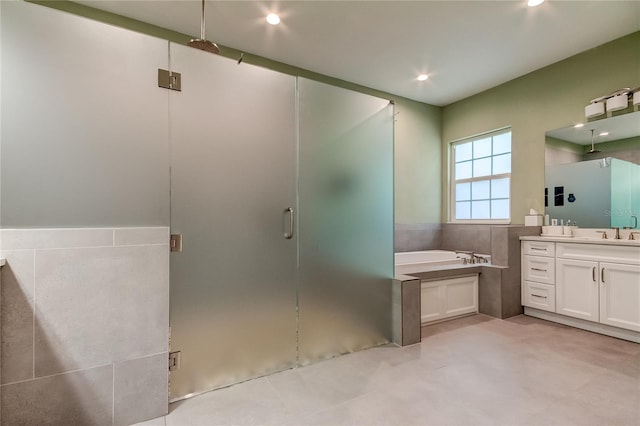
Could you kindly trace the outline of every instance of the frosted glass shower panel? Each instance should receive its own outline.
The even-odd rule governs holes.
[[[612,227],[637,227],[640,214],[640,165],[626,161],[613,158],[610,158],[611,178],[611,207],[610,211]]]
[[[393,107],[389,101],[304,79],[298,78],[299,111],[299,203],[300,207],[299,274],[299,358],[301,364],[387,342],[390,332],[390,283],[393,273]]]
[[[168,93],[157,87],[157,69],[168,67],[167,42],[155,38],[29,3],[2,1],[2,94],[1,101],[2,117],[1,214],[3,227],[166,226],[169,222],[169,198]]]
[[[171,350],[181,352],[181,368],[171,372],[171,398],[175,399],[292,367],[296,365],[296,297],[295,284],[296,238],[285,239],[289,217],[284,210],[295,205],[295,78],[247,64],[237,65],[235,61],[185,46],[170,44],[172,71],[182,73],[182,91],[170,94],[171,190],[171,230],[183,235],[183,251],[171,254]]]

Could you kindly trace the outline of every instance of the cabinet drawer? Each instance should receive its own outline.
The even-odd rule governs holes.
[[[523,254],[528,255],[542,256],[551,257],[555,256],[555,242],[535,241],[523,241]]]
[[[548,311],[555,312],[556,307],[555,298],[555,286],[551,285],[535,283],[534,282],[524,281],[523,292],[522,299],[524,307],[525,306]]]
[[[526,281],[532,281],[551,285],[555,284],[555,258],[535,256],[529,256],[525,255],[523,258],[523,279]]]
[[[557,243],[557,257],[577,260],[600,261],[615,263],[622,263],[634,265],[640,265],[640,247],[635,246],[624,246],[574,243]]]

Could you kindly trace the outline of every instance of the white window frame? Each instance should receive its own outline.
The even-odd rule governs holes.
[[[510,126],[505,127],[482,133],[461,139],[453,141],[449,143],[449,171],[449,194],[450,198],[449,207],[450,215],[448,223],[471,224],[511,224],[512,181],[511,177],[512,173],[506,173],[461,179],[456,182],[455,173],[455,146],[461,144],[508,132],[511,133],[511,167],[513,164],[513,134]],[[505,219],[456,219],[456,184],[461,183],[481,181],[496,179],[509,178],[509,218]]]

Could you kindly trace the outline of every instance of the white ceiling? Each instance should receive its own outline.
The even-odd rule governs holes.
[[[206,38],[219,44],[334,77],[434,105],[443,106],[490,88],[593,47],[640,30],[640,1],[548,1],[535,8],[526,7],[526,0],[476,1],[231,1],[208,0],[206,4]],[[200,34],[200,0],[131,0],[123,1],[85,0],[80,3],[195,36]],[[268,25],[263,18],[271,11],[280,12],[282,23],[275,27]],[[415,80],[418,73],[426,73],[431,77],[423,83]]]

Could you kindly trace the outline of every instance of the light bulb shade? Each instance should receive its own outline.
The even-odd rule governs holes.
[[[593,102],[585,107],[585,114],[586,118],[589,118],[601,115],[605,113],[604,103],[602,102]]]
[[[640,105],[640,89],[633,94],[633,101],[632,101],[634,106],[636,105]]]
[[[611,97],[606,100],[606,107],[607,111],[614,111],[621,110],[627,108],[628,104],[628,96],[627,93]]]

